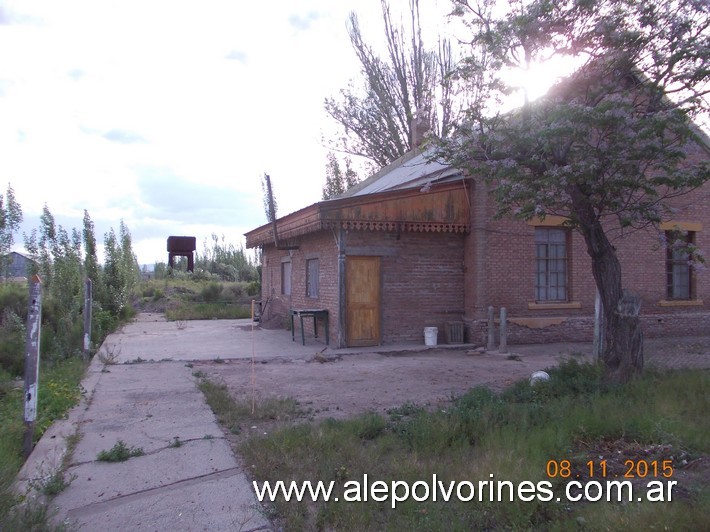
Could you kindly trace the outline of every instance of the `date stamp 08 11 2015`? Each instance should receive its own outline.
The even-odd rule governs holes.
[[[548,478],[571,479],[590,478],[617,478],[632,479],[655,478],[672,478],[674,471],[671,459],[662,460],[628,459],[624,461],[624,471],[612,474],[607,468],[608,462],[602,459],[597,461],[593,460],[588,460],[581,469],[575,469],[570,460],[564,459],[560,460],[550,459],[546,465],[546,474]]]

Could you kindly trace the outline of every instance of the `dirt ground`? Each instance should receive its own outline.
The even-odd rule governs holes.
[[[265,361],[257,361],[252,370],[252,362],[245,360],[194,362],[194,371],[200,371],[213,381],[225,383],[235,398],[249,400],[252,396],[252,381],[257,397],[293,398],[305,409],[310,419],[344,418],[370,410],[381,412],[410,403],[433,408],[446,408],[452,397],[460,395],[476,385],[484,385],[496,390],[501,390],[519,379],[528,378],[533,372],[553,366],[568,358],[575,358],[581,362],[592,359],[583,353],[590,350],[586,344],[553,344],[555,345],[511,346],[508,354],[474,352],[469,349],[435,349],[422,352],[339,355],[336,350],[327,355],[316,355],[304,358],[281,358]],[[680,368],[710,369],[710,336],[645,340],[646,366],[665,369]]]

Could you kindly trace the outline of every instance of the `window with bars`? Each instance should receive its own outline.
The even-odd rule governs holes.
[[[567,277],[568,268],[567,245],[567,239],[568,231],[564,229],[537,227],[535,230],[536,264],[535,298],[537,302],[564,302],[568,300]]]
[[[694,241],[694,232],[680,233],[676,231],[666,232],[667,248],[666,268],[667,286],[667,298],[678,300],[689,300],[693,298],[693,275],[691,264],[692,256],[689,251],[689,247],[693,245]]]
[[[292,265],[291,261],[281,262],[281,295],[291,295],[291,281]]]
[[[306,262],[306,296],[310,298],[318,298],[319,292],[319,259],[308,259]]]

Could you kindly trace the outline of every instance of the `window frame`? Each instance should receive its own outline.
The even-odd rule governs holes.
[[[319,297],[319,278],[320,270],[318,257],[314,257],[306,259],[306,281],[305,285],[306,291],[305,297],[309,298],[316,299]]]
[[[292,260],[283,260],[280,265],[281,269],[281,295],[291,296],[292,292]]]
[[[566,303],[570,301],[570,285],[569,281],[570,273],[569,238],[570,230],[556,226],[536,226],[534,235],[535,247],[535,270],[534,295],[536,303],[545,304]]]
[[[666,249],[665,272],[666,276],[666,299],[673,301],[691,301],[695,299],[694,275],[693,268],[691,263],[693,259],[692,249],[688,251],[688,247],[694,245],[696,235],[694,231],[671,230],[665,232],[666,242],[667,242]],[[684,249],[674,245],[678,241],[683,242],[686,247]]]

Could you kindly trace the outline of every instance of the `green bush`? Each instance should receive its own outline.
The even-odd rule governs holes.
[[[202,288],[201,295],[203,300],[208,303],[212,303],[217,302],[222,291],[222,285],[215,282],[211,282]]]
[[[92,317],[92,336],[97,342],[115,330],[118,325],[118,320],[110,311],[104,310],[97,311],[94,311]]]
[[[25,332],[25,328],[21,318],[15,312],[12,308],[6,307],[2,312],[0,326],[0,367],[14,376],[19,376],[23,374],[24,364]]]
[[[259,282],[257,281],[252,281],[247,285],[246,290],[247,295],[251,297],[258,295],[261,291],[261,286]]]
[[[0,310],[9,309],[19,316],[26,316],[27,312],[27,307],[28,289],[27,284],[13,283],[7,283],[0,286]]]

